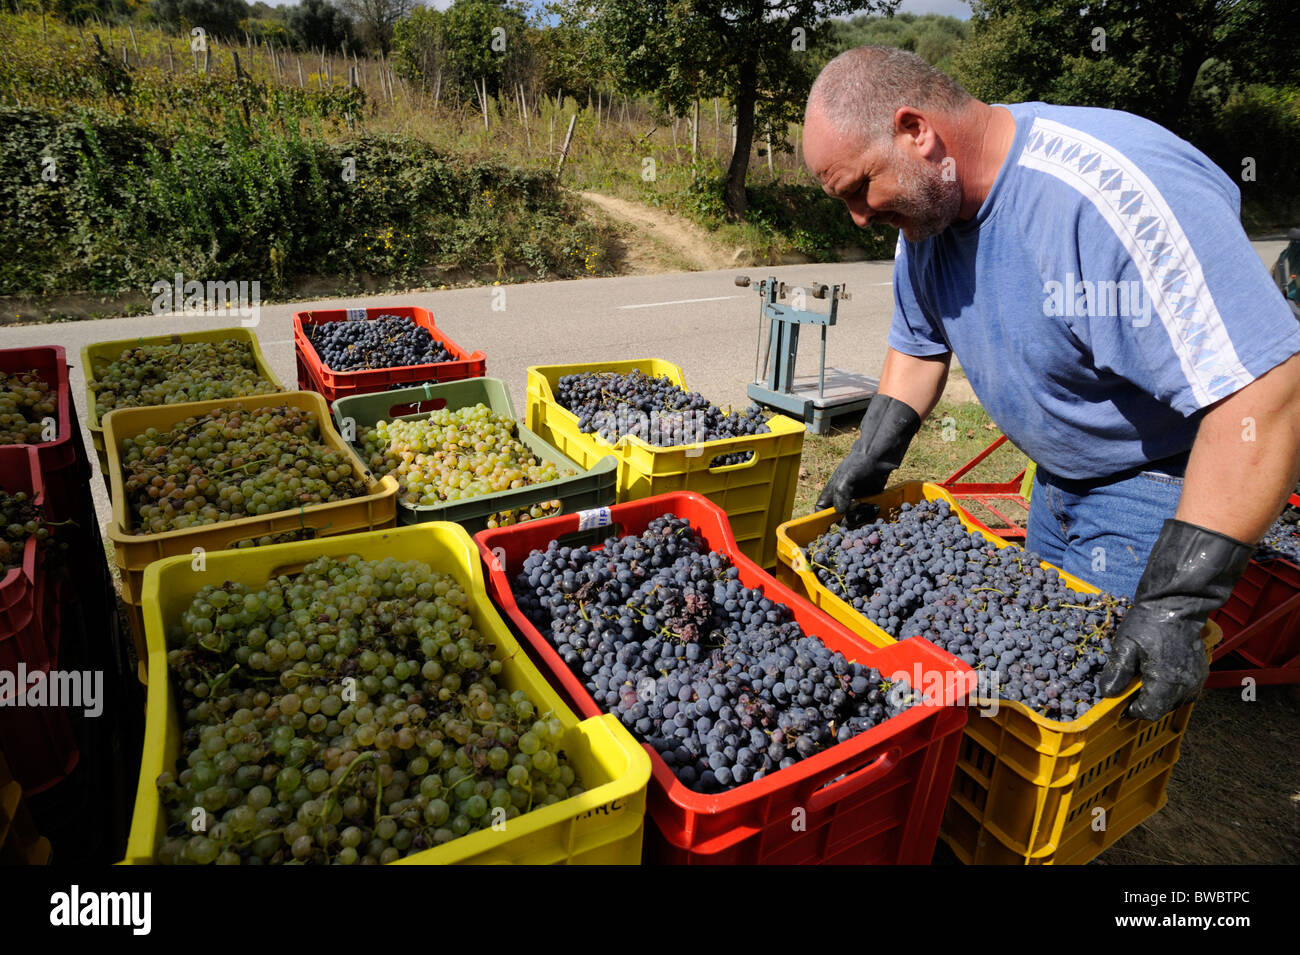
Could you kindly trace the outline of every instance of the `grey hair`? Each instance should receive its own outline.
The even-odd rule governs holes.
[[[954,112],[966,107],[974,99],[963,87],[914,53],[887,46],[859,46],[838,55],[824,67],[811,88],[807,106],[809,111],[816,105],[838,133],[856,144],[869,144],[895,135],[894,116],[900,106]]]

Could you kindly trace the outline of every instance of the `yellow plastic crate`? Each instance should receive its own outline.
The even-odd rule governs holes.
[[[123,351],[146,345],[180,345],[193,342],[214,342],[230,339],[245,341],[250,345],[257,371],[279,391],[284,391],[283,386],[271,369],[262,352],[256,335],[249,328],[233,327],[94,343],[83,347],[81,351],[82,366],[86,381],[86,405],[87,427],[90,432],[102,473],[107,478],[110,473],[103,427],[96,409],[97,405],[93,386],[101,370],[118,358]]]
[[[560,405],[554,394],[561,376],[590,372],[628,373],[636,369],[657,377],[666,377],[679,387],[687,387],[679,366],[660,359],[632,360],[529,367],[527,379],[526,427],[582,466],[590,469],[601,458],[612,453],[618,460],[617,503],[685,489],[700,493],[724,509],[742,553],[767,569],[777,564],[775,529],[792,514],[806,425],[785,416],[775,415],[767,421],[771,433],[660,448],[629,434],[612,446],[595,434],[580,432],[577,416]],[[712,466],[717,456],[752,451],[750,459],[740,464]]]
[[[234,581],[257,587],[281,573],[293,573],[316,557],[358,554],[366,559],[420,560],[453,577],[469,598],[475,628],[495,643],[504,667],[499,679],[504,687],[526,691],[539,712],[552,711],[566,729],[562,747],[587,792],[507,821],[504,831],[482,830],[402,859],[398,864],[492,863],[548,864],[559,863],[636,864],[640,861],[646,794],[652,764],[644,750],[612,714],[580,721],[531,662],[487,597],[477,548],[463,528],[447,522],[434,522],[317,541],[288,543],[208,555],[206,570],[194,571],[188,558],[174,558],[151,564],[144,575],[144,615],[151,672],[167,673],[165,631],[204,585]],[[125,864],[150,864],[166,826],[155,782],[160,773],[175,766],[180,750],[182,730],[169,679],[154,679],[148,686],[144,748]]]
[[[49,841],[40,836],[24,798],[22,787],[10,775],[2,753],[0,753],[0,865],[47,865],[51,850]]]
[[[312,392],[283,392],[251,397],[115,410],[104,417],[113,518],[106,532],[114,546],[114,561],[121,571],[123,601],[140,605],[145,568],[153,561],[182,554],[193,560],[196,547],[208,552],[223,550],[242,540],[310,528],[319,537],[395,526],[398,483],[394,477],[375,479],[334,427],[328,406],[321,396]],[[127,506],[121,464],[121,442],[151,428],[166,431],[185,419],[238,405],[250,409],[280,405],[309,410],[317,414],[322,442],[351,460],[355,473],[367,479],[367,494],[348,500],[309,505],[298,510],[288,510],[155,534],[136,534]]]
[[[1153,723],[1123,715],[1141,684],[1136,681],[1123,695],[1103,701],[1072,722],[1054,721],[1015,701],[999,700],[995,716],[979,711],[968,721],[941,833],[956,855],[967,864],[1085,864],[1165,804],[1167,783],[1193,706],[1190,702]],[[826,510],[785,523],[777,530],[780,578],[875,647],[897,641],[822,584],[808,564],[804,549],[840,518],[836,511]],[[948,502],[967,529],[999,548],[1016,546],[978,527],[947,492],[936,484],[908,481],[871,498],[887,521],[896,515],[901,504],[940,499]],[[1040,566],[1057,572],[1070,587],[1084,593],[1099,593],[1096,587],[1043,561]],[[1203,632],[1207,650],[1221,639],[1221,630],[1211,621]]]

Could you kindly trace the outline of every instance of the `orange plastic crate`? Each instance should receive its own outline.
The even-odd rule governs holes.
[[[506,528],[481,531],[475,537],[488,570],[488,591],[550,681],[579,714],[592,717],[604,712],[547,639],[518,609],[505,568],[519,567],[530,552],[606,521],[598,537],[640,533],[654,519],[668,512],[687,520],[713,550],[728,554],[747,587],[760,587],[766,596],[789,606],[805,633],[819,637],[831,649],[887,675],[905,674],[928,697],[926,702],[788,768],[716,795],[701,795],[680,782],[656,751],[645,743],[653,768],[648,811],[654,826],[647,829],[645,860],[677,864],[926,863],[932,856],[960,733],[967,716],[963,703],[972,670],[923,640],[874,650],[772,578],[739,550],[723,510],[696,492],[676,492],[588,512],[542,519]],[[791,825],[794,818],[802,818],[803,828]]]
[[[299,389],[320,392],[330,404],[342,397],[388,390],[393,387],[432,382],[455,381],[486,375],[486,357],[482,351],[469,352],[450,339],[436,324],[431,311],[423,308],[401,306],[397,307],[310,310],[295,313],[293,317],[293,334],[297,359]],[[424,329],[452,355],[452,361],[438,363],[352,371],[336,371],[324,365],[311,340],[311,332],[317,326],[331,322],[371,320],[382,314],[411,318]]]

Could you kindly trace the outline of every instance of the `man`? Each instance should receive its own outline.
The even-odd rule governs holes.
[[[1123,112],[1032,103],[996,107],[981,102],[912,53],[863,46],[840,55],[823,69],[810,94],[805,121],[805,161],[826,192],[845,201],[857,226],[885,223],[901,229],[894,270],[895,309],[879,391],[863,417],[860,436],[823,491],[817,505],[847,512],[856,498],[880,492],[941,393],[955,352],[978,398],[1004,433],[1037,464],[1026,547],[1109,592],[1134,597],[1099,683],[1103,695],[1119,695],[1139,673],[1144,686],[1128,712],[1154,721],[1196,693],[1208,672],[1199,634],[1208,615],[1225,601],[1300,474],[1300,331],[1239,225],[1239,189],[1199,151],[1155,124]]]

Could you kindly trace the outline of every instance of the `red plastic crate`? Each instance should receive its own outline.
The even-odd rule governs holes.
[[[75,769],[79,756],[71,709],[63,706],[14,705],[7,694],[0,701],[0,749],[14,776],[22,785],[27,795],[35,795],[56,784]],[[51,669],[47,667],[26,667],[24,671],[30,681],[32,673],[39,671],[48,677]]]
[[[1029,502],[1021,495],[1020,490],[1025,472],[1024,468],[1011,480],[998,482],[963,481],[961,480],[1008,440],[1005,435],[1000,435],[997,439],[974,458],[939,484],[959,502],[976,502],[1006,526],[998,528],[991,527],[968,509],[963,508],[971,519],[988,531],[1007,540],[1021,543],[1025,540]]]
[[[413,307],[386,307],[382,308],[313,310],[294,313],[293,331],[300,389],[317,391],[330,402],[345,396],[389,390],[392,386],[435,382],[454,381],[484,376],[486,372],[486,356],[480,351],[469,353],[454,342],[436,326],[433,315],[428,309]],[[390,315],[411,318],[421,327],[429,331],[434,340],[442,344],[453,357],[452,361],[439,363],[347,372],[333,371],[324,365],[308,336],[307,329],[325,323],[352,320],[369,320],[380,315]]]
[[[52,521],[64,521],[71,515],[74,501],[89,480],[90,470],[82,445],[78,423],[72,406],[65,349],[59,345],[26,348],[0,349],[0,371],[9,373],[34,371],[55,390],[57,398],[55,437],[53,441],[30,445],[38,451],[45,490],[47,514]]]
[[[73,772],[79,763],[80,751],[77,741],[77,728],[86,717],[65,707],[10,706],[9,693],[0,693],[0,751],[28,795],[34,796],[52,787]],[[25,630],[33,650],[31,654],[11,662],[3,653],[4,643],[0,643],[0,671],[9,671],[16,683],[21,672],[29,675],[37,671],[47,674],[60,667],[62,602],[66,595],[63,585],[43,574],[39,574],[35,590],[35,610]],[[115,674],[104,672],[100,702],[113,691],[108,682]]]
[[[21,660],[37,665],[47,661],[43,650],[39,651],[31,641],[37,606],[37,585],[41,570],[41,557],[39,545],[35,538],[29,538],[24,545],[22,562],[0,578],[0,669],[10,669]],[[0,489],[10,493],[27,492],[37,505],[42,506],[45,501],[38,454],[34,445],[0,446]]]
[[[741,554],[721,508],[694,492],[676,492],[618,505],[479,532],[475,537],[487,568],[489,593],[560,694],[584,717],[604,712],[547,640],[524,616],[514,599],[506,569],[520,566],[531,550],[599,526],[597,544],[610,535],[641,533],[651,520],[669,512],[688,520],[713,550],[729,554],[741,582],[790,607],[803,632],[820,637],[829,648],[890,675],[902,673],[926,696],[927,702],[786,769],[718,795],[701,795],[681,783],[651,746],[644,744],[654,771],[647,807],[654,826],[646,829],[645,859],[685,864],[926,863],[932,856],[968,713],[962,703],[974,685],[974,671],[928,642],[917,638],[885,648],[871,648]]]
[[[1286,559],[1251,561],[1225,604],[1210,617],[1223,629],[1224,640],[1215,650],[1214,658],[1223,668],[1212,670],[1206,684],[1210,688],[1237,686],[1247,677],[1266,685],[1300,683],[1300,566]],[[1290,504],[1300,507],[1300,495],[1291,495]],[[1227,669],[1238,663],[1244,663],[1246,667]]]

